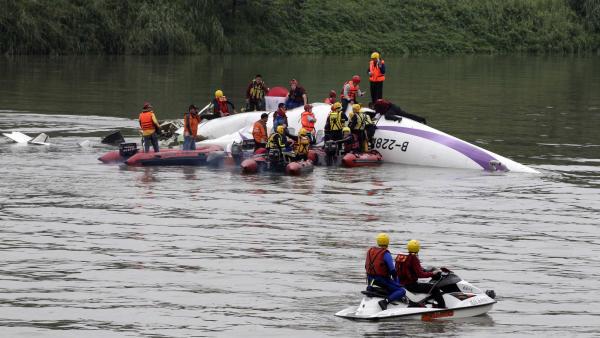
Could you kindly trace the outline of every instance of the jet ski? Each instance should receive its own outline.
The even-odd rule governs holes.
[[[411,165],[482,170],[492,172],[505,172],[540,173],[529,167],[457,138],[429,126],[405,117],[392,120],[388,120],[384,117],[375,117],[376,128],[373,140],[373,149],[378,151],[382,156],[385,162]],[[218,144],[225,149],[234,142],[240,142],[251,137],[252,124],[258,120],[263,112],[249,112],[215,119],[204,122],[199,125],[198,134],[210,138],[197,144]],[[317,131],[317,145],[322,145],[324,141],[322,135],[331,105],[323,103],[314,103],[312,110],[317,120],[315,127]],[[293,134],[301,128],[301,115],[303,107],[287,110],[287,114],[289,124],[288,129]],[[272,131],[273,121],[270,115],[267,124],[267,130]],[[363,112],[375,115],[374,111],[367,108],[361,108]]]
[[[441,274],[431,279],[429,283],[440,290],[446,304],[447,308],[437,308],[430,294],[421,294],[406,292],[407,302],[398,301],[390,303],[386,310],[382,310],[378,302],[386,297],[387,293],[383,288],[369,286],[366,291],[361,291],[364,296],[359,306],[349,307],[336,313],[336,316],[354,320],[362,320],[373,321],[391,319],[397,320],[410,319],[418,319],[426,321],[438,319],[448,319],[478,316],[489,312],[495,303],[495,292],[491,290],[484,291],[465,281],[448,269],[443,268]]]

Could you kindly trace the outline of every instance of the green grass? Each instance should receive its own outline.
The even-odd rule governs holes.
[[[600,0],[372,0],[368,2],[356,0],[339,1],[327,0],[127,0],[0,0],[0,53],[7,54],[200,54],[204,53],[343,54],[367,53],[376,49],[392,54],[515,53],[565,53],[598,52],[600,48]]]

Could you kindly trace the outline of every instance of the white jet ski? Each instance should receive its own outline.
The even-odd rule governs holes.
[[[474,169],[490,171],[508,171],[528,173],[539,173],[538,171],[509,159],[447,134],[429,126],[404,117],[397,121],[388,120],[382,117],[376,119],[377,130],[374,135],[374,148],[383,155],[384,162],[414,165],[466,169]],[[251,133],[253,123],[258,120],[263,112],[248,112],[202,122],[198,129],[198,134],[210,139],[197,144],[217,144],[226,149],[234,139],[238,142],[241,137],[240,130],[249,130],[250,133],[243,133],[243,138],[251,138]],[[313,103],[313,112],[317,120],[315,127],[319,135],[323,135],[323,131],[330,109],[330,105],[323,103]],[[290,132],[298,131],[301,127],[300,117],[303,111],[303,106],[287,111]],[[267,125],[268,131],[272,133],[273,113],[266,112],[270,114]],[[364,107],[361,111],[374,113],[373,110]],[[323,142],[323,136],[317,138],[317,144]]]
[[[386,292],[378,287],[369,287],[367,291],[362,291],[364,296],[359,306],[352,306],[338,312],[334,315],[353,320],[367,320],[374,321],[388,319],[416,319],[425,320],[462,318],[482,315],[490,311],[495,303],[495,292],[491,290],[484,291],[463,280],[451,271],[443,268],[443,272],[437,280],[432,278],[429,283],[433,286],[439,288],[446,304],[446,308],[436,308],[430,294],[415,294],[407,291],[406,296],[409,301],[405,303],[399,301],[390,303],[386,310],[382,310],[378,302],[385,298]]]
[[[23,133],[14,131],[10,133],[3,133],[4,136],[8,138],[17,143],[22,144],[44,145],[46,146],[50,145],[49,140],[49,136],[44,133],[40,133],[37,137],[33,138]]]

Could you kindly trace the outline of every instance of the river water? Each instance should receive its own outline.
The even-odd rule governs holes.
[[[231,336],[269,337],[368,336],[592,336],[600,334],[600,213],[600,59],[593,58],[506,56],[387,58],[388,75],[383,94],[407,110],[426,117],[431,126],[538,169],[542,174],[488,174],[478,171],[388,165],[366,169],[317,169],[307,177],[243,176],[231,169],[187,168],[130,168],[100,164],[96,158],[107,150],[101,147],[79,148],[78,141],[94,140],[116,128],[134,140],[137,114],[143,100],[152,102],[160,119],[179,117],[190,102],[203,106],[218,87],[241,107],[245,85],[255,73],[262,73],[268,85],[284,85],[294,76],[308,89],[309,101],[320,101],[355,73],[364,74],[367,60],[359,57],[225,57],[34,57],[0,58],[0,130],[50,134],[52,147],[20,146],[0,140],[0,337],[152,337]],[[415,237],[422,242],[421,260],[427,265],[447,266],[479,287],[496,290],[499,302],[488,315],[464,320],[429,322],[412,321],[369,323],[347,321],[332,314],[359,301],[364,281],[364,253],[380,231],[390,232],[392,253],[402,252],[406,241]]]

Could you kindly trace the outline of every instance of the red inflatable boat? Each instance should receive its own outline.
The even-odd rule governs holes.
[[[308,160],[306,161],[296,161],[292,162],[287,165],[285,170],[286,174],[294,176],[299,176],[306,173],[312,172],[314,167],[312,163],[312,161]]]
[[[183,150],[169,149],[165,151],[161,151],[156,153],[152,152],[145,153],[139,152],[125,161],[126,164],[132,166],[154,166],[177,165],[209,165],[216,164],[223,159],[225,155],[220,146],[208,146],[195,150]]]
[[[155,154],[151,149],[148,153],[140,152],[135,148],[125,151],[121,150],[110,151],[97,159],[104,163],[125,163],[129,165],[137,166],[150,165],[195,165],[210,164],[219,159],[223,149],[219,146],[213,145],[201,146],[193,151],[185,151],[177,149],[165,149]],[[205,158],[204,162],[201,157]]]
[[[372,150],[367,153],[349,153],[345,155],[342,159],[342,164],[347,167],[373,166],[381,164],[383,161],[382,155],[376,150]]]
[[[285,167],[281,166],[269,167],[267,159],[263,156],[255,156],[245,160],[240,164],[243,173],[250,174],[265,170],[277,172],[285,171],[286,174],[294,176],[298,176],[313,171],[314,166],[310,160],[306,161],[296,161],[288,163]]]

